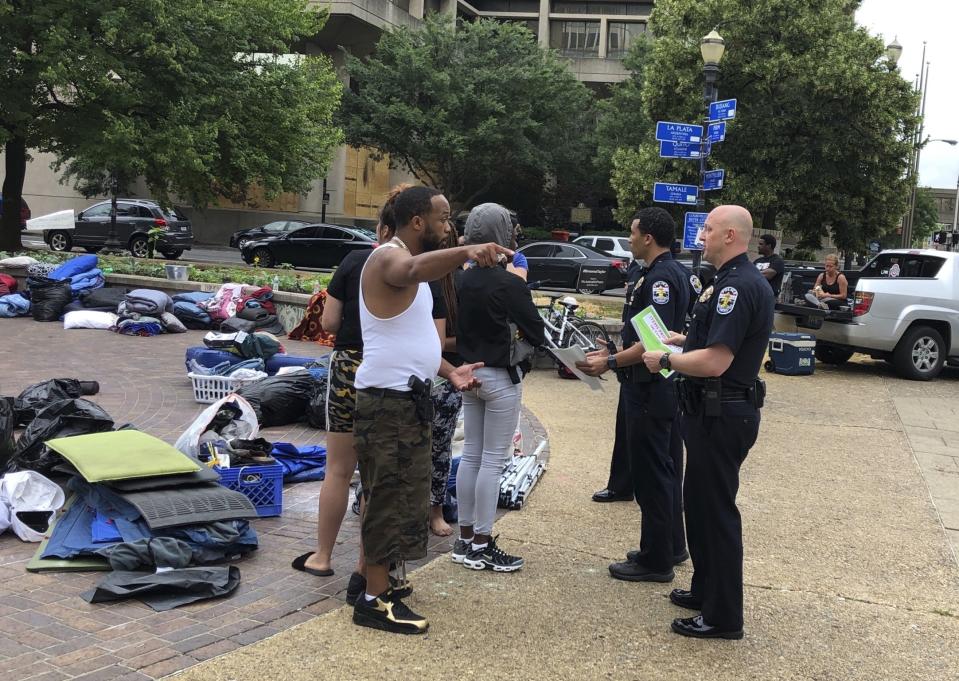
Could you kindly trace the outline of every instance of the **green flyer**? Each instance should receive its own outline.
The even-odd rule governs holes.
[[[640,340],[647,351],[668,351],[672,353],[677,353],[683,351],[679,347],[665,344],[665,340],[672,334],[656,311],[653,306],[648,306],[633,317],[631,322],[638,335]],[[667,378],[674,374],[673,370],[660,369],[660,374]]]

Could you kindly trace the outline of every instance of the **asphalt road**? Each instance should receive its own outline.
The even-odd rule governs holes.
[[[191,250],[184,253],[179,261],[209,264],[219,264],[246,267],[237,249],[227,247],[206,245],[195,245]],[[600,295],[588,295],[578,294],[572,289],[540,288],[540,292],[554,291],[560,293],[570,293],[583,300],[592,300],[600,302],[617,297],[621,298],[625,297],[625,288],[612,289]],[[24,247],[36,250],[48,250],[47,246],[39,235],[24,234],[23,239]],[[329,272],[333,269],[325,268],[296,268],[311,271]],[[77,253],[86,253],[82,249],[78,248],[73,250]]]

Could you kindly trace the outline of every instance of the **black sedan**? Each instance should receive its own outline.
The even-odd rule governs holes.
[[[247,242],[240,250],[241,256],[245,262],[263,267],[272,267],[279,264],[289,264],[296,267],[315,268],[325,268],[336,267],[350,251],[372,249],[376,244],[375,232],[361,228],[327,224],[311,224],[287,233]]]
[[[581,293],[600,293],[606,290],[624,287],[629,262],[624,259],[612,257],[585,245],[562,242],[532,242],[517,249],[527,258],[529,265],[528,282],[539,281],[550,287],[575,289]]]
[[[311,224],[307,221],[297,220],[279,220],[257,227],[238,231],[231,235],[229,243],[229,247],[242,248],[246,243],[274,236],[286,234],[294,230]]]

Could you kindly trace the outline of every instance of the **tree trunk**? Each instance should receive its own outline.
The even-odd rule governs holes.
[[[26,140],[21,137],[12,137],[5,143],[5,176],[2,189],[3,205],[3,215],[0,224],[0,250],[9,251],[17,251],[22,249],[21,232],[20,228],[21,220],[20,209],[26,169]]]
[[[776,220],[778,212],[778,207],[774,206],[770,206],[765,208],[762,218],[762,229],[763,233],[777,229],[776,224]]]

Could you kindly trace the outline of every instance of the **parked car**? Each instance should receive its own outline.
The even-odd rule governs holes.
[[[134,257],[143,258],[149,255],[149,232],[156,228],[163,230],[156,242],[154,250],[167,259],[178,259],[185,250],[191,250],[193,241],[192,225],[187,219],[173,208],[165,209],[154,201],[141,199],[117,199],[116,237]],[[44,241],[55,251],[70,251],[75,247],[81,247],[91,253],[96,253],[104,247],[111,230],[111,201],[104,201],[93,205],[77,214],[74,230],[44,230]]]
[[[594,236],[590,235],[576,238],[573,243],[585,245],[611,256],[619,258],[623,258],[629,261],[633,259],[628,237],[618,236]]]
[[[241,256],[245,262],[263,267],[271,267],[283,263],[299,267],[316,268],[336,267],[348,253],[355,250],[372,249],[377,245],[375,232],[363,228],[329,224],[313,224],[285,233],[272,235],[259,240],[247,242],[241,249]]]
[[[938,376],[945,364],[959,365],[959,253],[931,250],[889,250],[878,254],[859,271],[845,271],[850,293],[848,304],[837,310],[825,310],[812,307],[801,302],[819,273],[815,270],[798,269],[787,272],[777,309],[777,327],[783,328],[782,322],[794,322],[795,326],[814,330],[816,338],[816,356],[819,361],[831,364],[843,364],[857,351],[888,361],[901,376],[913,380],[929,380]]]
[[[575,289],[581,293],[600,293],[606,290],[624,287],[629,262],[622,258],[613,257],[582,244],[559,242],[541,241],[527,244],[518,249],[527,259],[529,263],[528,281],[540,281],[554,287]]]
[[[285,234],[312,223],[301,220],[279,220],[257,227],[240,230],[231,235],[229,242],[229,247],[241,248],[248,242],[262,239],[267,237]]]
[[[26,201],[21,197],[20,220],[20,226],[21,230],[25,229],[27,220],[31,219],[31,211]],[[0,219],[2,219],[3,211],[3,200],[1,195],[0,197]]]

